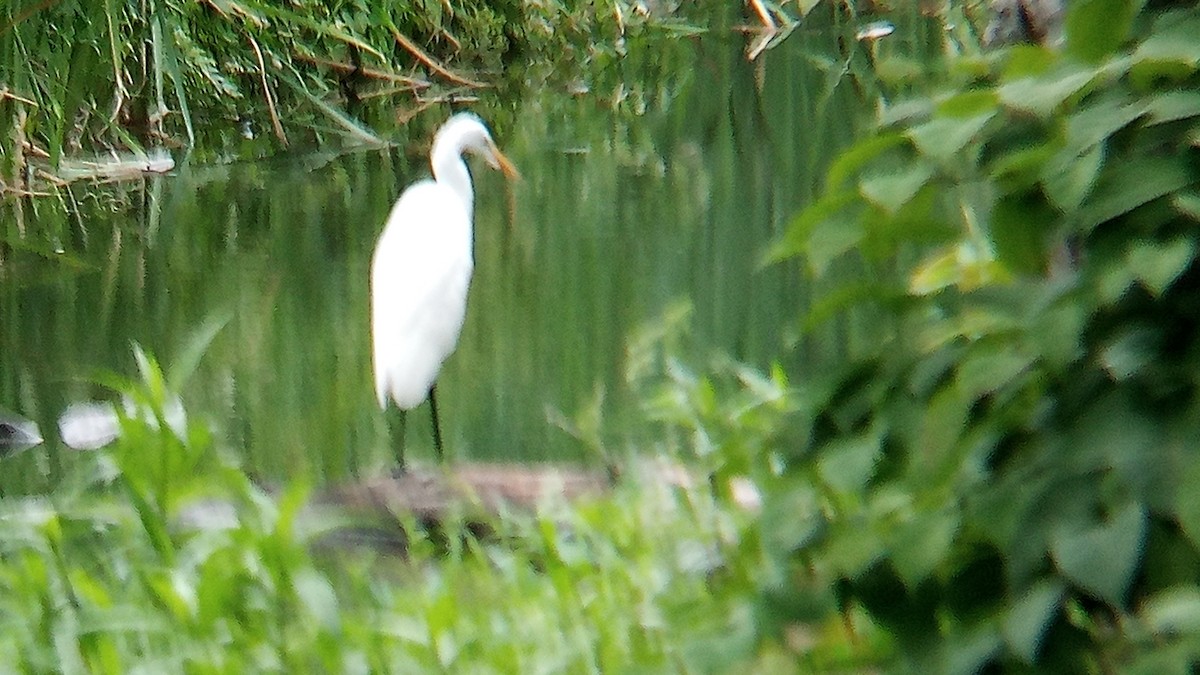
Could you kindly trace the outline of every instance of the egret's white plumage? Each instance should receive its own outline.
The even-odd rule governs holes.
[[[430,157],[433,179],[418,181],[405,190],[391,211],[375,250],[371,271],[372,328],[375,384],[379,404],[386,409],[389,397],[401,410],[416,407],[428,396],[443,362],[454,351],[465,317],[467,293],[473,267],[473,194],[470,174],[462,156],[465,151],[477,154],[510,177],[516,175],[513,167],[496,146],[481,118],[467,112],[453,115],[436,133]]]

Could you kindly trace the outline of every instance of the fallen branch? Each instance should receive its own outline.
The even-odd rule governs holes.
[[[113,182],[140,178],[146,174],[161,174],[169,172],[176,167],[173,158],[165,152],[159,151],[148,154],[128,153],[124,156],[103,157],[92,159],[62,158],[56,173],[51,173],[41,168],[37,169],[37,175],[49,183],[61,187],[73,181],[85,179],[101,182]]]
[[[708,479],[667,460],[653,459],[642,462],[628,474],[589,467],[539,464],[525,465],[486,463],[415,467],[393,476],[383,476],[331,487],[315,495],[301,517],[325,524],[319,545],[337,548],[362,545],[403,555],[407,552],[408,535],[404,523],[413,522],[430,533],[446,532],[446,526],[456,522],[476,537],[492,536],[496,519],[521,511],[531,513],[547,500],[567,503],[600,497],[611,491],[617,482],[628,480],[640,484],[690,492],[712,490]],[[237,526],[237,513],[234,503],[218,500],[204,500],[188,506],[179,516],[179,526],[191,529],[217,529]],[[734,478],[728,483],[734,505],[751,513],[762,508],[758,489],[746,478]]]
[[[612,486],[608,473],[575,467],[496,464],[465,464],[446,469],[434,468],[414,468],[392,477],[382,477],[336,487],[320,497],[318,501],[339,506],[352,511],[366,511],[382,515],[399,516],[410,515],[422,520],[439,521],[456,507],[475,504],[485,513],[497,514],[509,507],[534,508],[540,499],[553,495],[571,501],[585,496],[601,494]]]

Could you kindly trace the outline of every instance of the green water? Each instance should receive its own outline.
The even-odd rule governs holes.
[[[494,135],[524,175],[511,189],[497,173],[476,165],[475,272],[463,336],[439,379],[439,401],[446,444],[454,457],[525,460],[587,460],[588,447],[552,423],[593,405],[600,394],[609,439],[638,439],[637,391],[626,383],[632,336],[660,324],[673,309],[688,305],[686,350],[697,359],[719,352],[762,368],[777,360],[799,379],[837,345],[794,340],[796,322],[813,293],[796,268],[760,265],[764,250],[813,192],[825,167],[869,111],[860,90],[835,71],[846,29],[798,30],[754,65],[745,61],[739,36],[712,36],[680,46],[686,69],[627,90],[624,100],[609,87],[575,95],[533,87],[523,98],[496,109]],[[169,368],[213,322],[225,322],[181,392],[190,416],[210,424],[224,447],[257,474],[279,478],[303,472],[321,479],[387,470],[391,455],[386,424],[375,403],[370,364],[367,278],[374,241],[401,187],[425,174],[422,143],[399,149],[282,156],[258,163],[190,167],[184,159],[171,175],[115,186],[76,185],[60,196],[12,203],[0,279],[0,405],[39,422],[47,444],[1,460],[7,489],[42,489],[81,460],[58,442],[54,419],[69,402],[113,396],[93,380],[100,371],[136,376],[131,344],[138,342]],[[428,456],[431,443],[426,405],[409,414],[410,455]],[[422,122],[432,129],[449,111],[434,108]],[[17,222],[40,237],[17,237]]]

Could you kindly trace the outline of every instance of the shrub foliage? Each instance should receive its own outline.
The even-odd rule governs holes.
[[[885,108],[876,131],[847,151],[830,169],[823,195],[796,218],[773,252],[777,259],[799,258],[816,277],[831,268],[859,270],[806,318],[809,327],[843,314],[870,317],[870,338],[827,379],[804,384],[803,440],[779,446],[777,460],[786,468],[764,506],[767,521],[786,524],[764,538],[777,571],[764,586],[764,603],[786,619],[768,627],[862,607],[892,637],[902,661],[914,669],[968,672],[990,665],[1056,670],[1184,672],[1200,658],[1200,440],[1200,192],[1200,135],[1200,10],[1141,7],[1141,2],[1073,2],[1062,49],[1024,45],[953,62],[948,90]]]

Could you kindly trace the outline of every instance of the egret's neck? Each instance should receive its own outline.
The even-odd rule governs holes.
[[[431,162],[434,179],[441,185],[451,188],[460,198],[467,208],[468,216],[473,213],[473,194],[471,177],[466,164],[461,155],[457,153],[439,152],[435,148]]]

